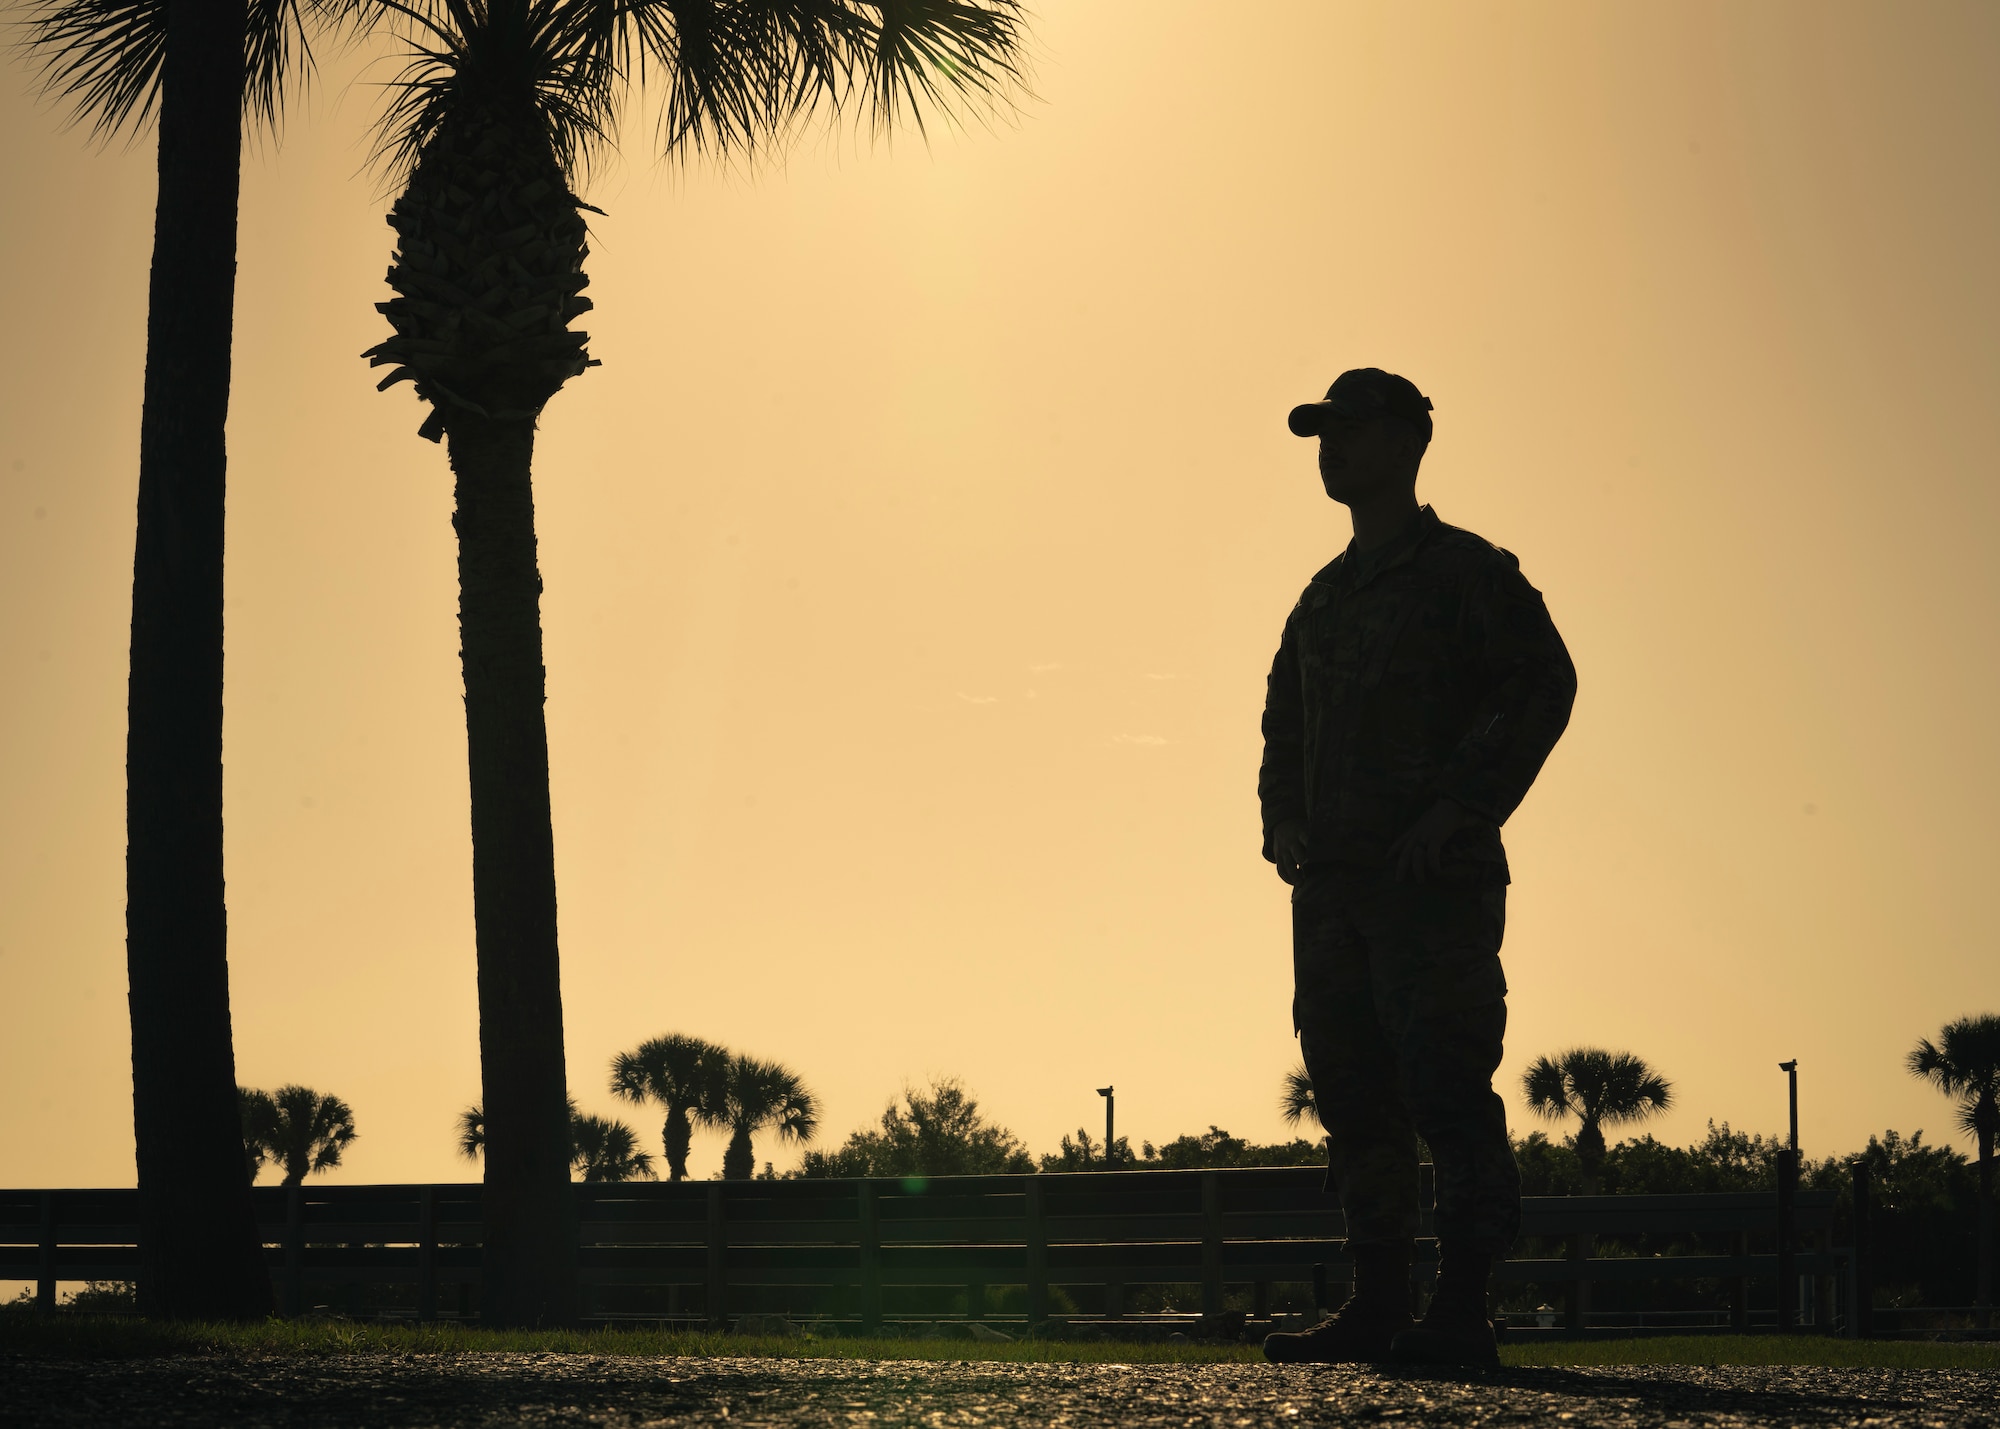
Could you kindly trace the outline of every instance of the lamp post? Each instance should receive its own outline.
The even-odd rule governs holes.
[[[1799,1175],[1800,1157],[1798,1145],[1797,1059],[1777,1064],[1788,1076],[1790,1118],[1789,1144],[1777,1154],[1777,1227],[1778,1326],[1781,1331],[1793,1331],[1799,1324],[1799,1284],[1795,1269],[1795,1199]]]
[[[1106,1113],[1104,1147],[1105,1163],[1109,1165],[1112,1152],[1114,1133],[1115,1086],[1108,1086],[1096,1089],[1097,1094],[1106,1099]]]

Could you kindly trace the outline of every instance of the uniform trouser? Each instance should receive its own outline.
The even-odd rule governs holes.
[[[1437,1236],[1476,1252],[1503,1255],[1520,1223],[1520,1180],[1508,1135],[1505,1107],[1491,1083],[1502,1056],[1506,987],[1498,955],[1504,927],[1506,881],[1498,870],[1398,882],[1391,873],[1336,866],[1305,871],[1293,890],[1295,987],[1294,1020],[1329,1147],[1329,1181],[1339,1194],[1350,1244],[1408,1242],[1419,1230],[1417,1134],[1428,1144],[1435,1168]]]

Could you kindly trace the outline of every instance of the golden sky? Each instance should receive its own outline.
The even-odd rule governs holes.
[[[2000,1008],[1994,926],[2000,743],[1995,741],[2000,327],[2000,12],[1987,4],[1259,4],[1039,0],[1036,95],[1015,123],[917,142],[813,141],[756,175],[659,167],[638,141],[594,182],[592,369],[548,407],[536,465],[571,1087],[600,1112],[610,1054],[668,1029],[693,1032],[794,1065],[823,1096],[828,1142],[873,1119],[903,1082],[956,1073],[1039,1152],[1102,1114],[1094,1086],[1118,1085],[1120,1131],[1156,1141],[1210,1125],[1271,1139],[1280,1074],[1292,1063],[1286,891],[1259,857],[1254,786],[1264,672],[1290,602],[1348,535],[1283,414],[1351,365],[1405,372],[1435,399],[1438,431],[1419,490],[1444,516],[1518,553],[1572,647],[1582,686],[1571,729],[1512,824],[1510,1106],[1529,1058],[1581,1041],[1640,1052],[1677,1084],[1663,1137],[1782,1124],[1782,1057],[1800,1058],[1804,1149],[1825,1156],[1890,1126],[1947,1134],[1948,1106],[1900,1068],[1908,1046],[1952,1017]],[[343,60],[246,163],[231,435],[226,780],[234,1021],[240,1079],[339,1092],[360,1121],[343,1180],[459,1178],[452,1118],[478,1092],[467,813],[449,473],[407,386],[379,396],[359,352],[381,338],[386,196],[364,166],[375,78]],[[126,1184],[132,1173],[123,954],[123,697],[153,177],[150,142],[100,153],[35,99],[18,61],[0,86],[0,284],[9,328],[0,363],[0,1184]],[[718,1168],[722,1138],[700,1135],[695,1174]]]

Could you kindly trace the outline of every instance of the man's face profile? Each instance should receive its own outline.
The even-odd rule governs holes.
[[[1367,419],[1338,419],[1326,425],[1319,439],[1318,466],[1324,488],[1331,500],[1350,505],[1392,486],[1412,480],[1421,456],[1415,435],[1402,422],[1376,417]]]

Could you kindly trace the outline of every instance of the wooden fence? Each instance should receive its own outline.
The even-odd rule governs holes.
[[[580,1270],[588,1314],[594,1319],[680,1320],[722,1325],[749,1314],[812,1317],[873,1330],[900,1320],[1022,1322],[1268,1315],[1319,1277],[1336,1299],[1347,1276],[1342,1217],[1315,1168],[1277,1168],[910,1179],[578,1184]],[[293,1316],[320,1308],[450,1318],[475,1315],[480,1267],[479,1185],[259,1186],[254,1194],[279,1306]],[[1700,1280],[1734,1282],[1734,1323],[1749,1324],[1749,1281],[1777,1275],[1778,1255],[1752,1252],[1753,1239],[1776,1248],[1775,1194],[1530,1198],[1524,1205],[1523,1245],[1560,1243],[1561,1256],[1509,1260],[1496,1269],[1501,1290],[1526,1281],[1563,1301],[1559,1331],[1590,1329],[1589,1288],[1606,1282]],[[136,1190],[0,1190],[0,1278],[35,1281],[41,1305],[54,1308],[57,1282],[137,1280]],[[1816,1278],[1822,1328],[1834,1320],[1835,1281],[1851,1270],[1851,1255],[1831,1248],[1833,1194],[1798,1192],[1796,1273]],[[1634,1255],[1637,1237],[1694,1238],[1726,1253]]]

